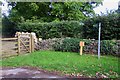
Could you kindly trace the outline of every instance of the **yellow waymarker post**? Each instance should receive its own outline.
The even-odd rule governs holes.
[[[80,55],[82,55],[83,50],[84,42],[80,41]]]

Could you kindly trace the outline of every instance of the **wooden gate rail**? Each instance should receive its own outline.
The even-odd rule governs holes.
[[[25,51],[25,50],[30,53],[33,52],[34,52],[34,38],[32,34],[30,33],[25,33],[21,34],[23,33],[19,33],[17,34],[18,44],[18,55],[22,52],[20,51]],[[27,39],[27,41],[25,40],[24,42],[24,39]],[[23,47],[24,47],[24,49],[20,49]],[[29,44],[24,44],[27,43]],[[23,40],[22,41],[22,39],[23,39]],[[28,49],[28,47],[29,47],[29,48]]]
[[[34,39],[34,35],[33,37],[32,33],[22,33],[18,32],[17,35],[17,37],[13,38],[0,38],[1,41],[9,41],[16,40],[17,44],[16,43],[14,49],[17,50],[18,55],[23,51],[30,52],[28,53],[34,52],[34,41],[35,43]]]
[[[19,38],[1,38],[2,41],[7,40],[17,40]]]

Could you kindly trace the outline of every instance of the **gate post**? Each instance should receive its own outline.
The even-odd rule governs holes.
[[[29,50],[30,54],[32,51],[32,47],[31,44],[32,46],[31,42],[32,38],[31,37],[31,32],[29,35],[30,39],[29,37]]]
[[[32,34],[31,35],[31,52],[34,52],[34,38]]]
[[[20,53],[20,33],[18,33],[18,56]]]

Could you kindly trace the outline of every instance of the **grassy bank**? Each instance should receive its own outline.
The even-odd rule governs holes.
[[[118,62],[118,58],[111,56],[101,56],[100,60],[99,58],[98,60],[97,55],[92,56],[94,55],[85,54],[81,56],[80,55],[76,53],[64,52],[47,51],[38,51],[27,55],[23,55],[17,56],[13,58],[3,59],[5,60],[0,61],[0,64],[2,61],[2,66],[12,66],[16,67],[23,66],[30,66],[37,67],[48,70],[55,70],[63,72],[66,74],[72,74],[72,73],[76,75],[79,74],[81,74],[87,76],[91,76],[93,77],[98,73],[106,75],[108,77],[113,78],[117,78],[120,73],[120,71],[118,69],[118,64],[120,64],[120,62]]]

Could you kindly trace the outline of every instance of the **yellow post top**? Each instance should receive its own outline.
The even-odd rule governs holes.
[[[84,42],[82,41],[81,40],[79,45],[81,46],[84,46]]]

